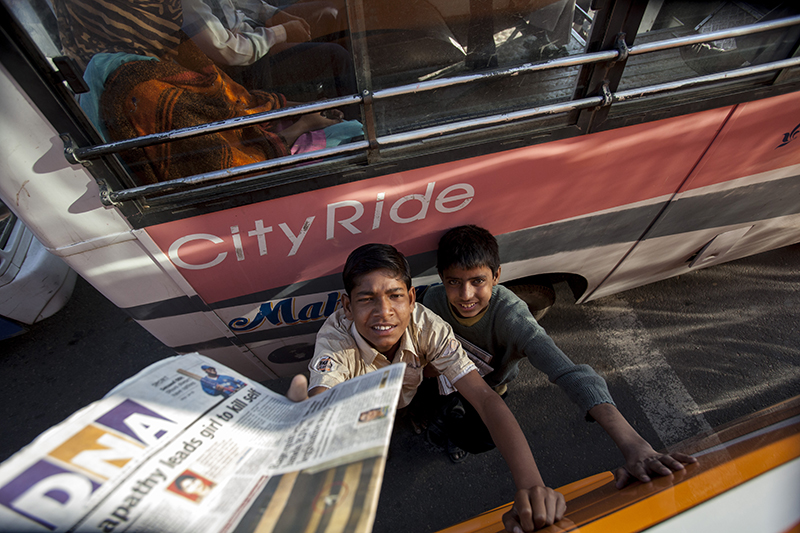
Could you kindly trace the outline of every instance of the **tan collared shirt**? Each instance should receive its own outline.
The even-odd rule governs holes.
[[[399,409],[409,404],[422,380],[423,368],[428,364],[454,384],[462,377],[476,368],[467,356],[452,332],[452,328],[437,315],[420,304],[416,302],[408,327],[401,338],[399,347],[392,361],[370,346],[357,331],[353,322],[346,318],[342,308],[330,316],[317,334],[314,356],[309,364],[310,375],[309,390],[319,386],[329,388],[350,379],[398,362],[406,362],[406,367],[403,386],[398,404]]]

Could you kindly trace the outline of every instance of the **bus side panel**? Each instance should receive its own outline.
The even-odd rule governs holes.
[[[722,131],[685,185],[643,240],[605,283],[592,295],[592,299],[688,272],[694,269],[713,265],[800,242],[800,138],[800,93],[785,95],[739,105]]]
[[[467,223],[479,223],[497,235],[542,226],[612,210],[622,210],[641,203],[659,203],[677,191],[727,116],[728,108],[671,119],[398,173],[149,227],[146,231],[208,305],[337,274],[350,251],[367,242],[389,242],[409,256],[434,250],[441,234],[449,227]],[[591,247],[593,240],[580,243],[580,235],[564,236],[580,248]],[[547,255],[547,250],[530,250],[527,257]],[[651,220],[641,220],[642,231]],[[621,228],[605,228],[612,233]]]
[[[129,226],[116,210],[104,208],[100,202],[98,187],[92,176],[81,165],[70,165],[64,155],[64,146],[58,134],[26,95],[4,67],[0,64],[0,114],[3,118],[0,127],[0,193],[6,204],[25,224],[48,250],[57,255],[61,255],[58,250],[82,242],[93,242],[106,236],[129,232]]]
[[[774,178],[766,174],[800,164],[800,98],[800,93],[795,92],[784,95],[738,105],[726,125],[688,181],[682,192],[723,183],[732,179],[764,175],[764,181]]]
[[[341,286],[340,271],[349,252],[366,242],[389,242],[409,257],[417,284],[436,282],[434,252],[440,235],[448,228],[467,223],[481,224],[499,237],[504,262],[515,277],[539,273],[537,263],[560,272],[575,272],[596,285],[622,259],[686,178],[718,132],[731,111],[730,107],[650,123],[398,173],[149,227],[145,231],[207,305],[212,308],[245,345],[279,375],[291,373],[280,368],[298,363],[311,355],[293,337],[312,338],[324,318],[335,310]],[[289,355],[271,356],[278,342]]]

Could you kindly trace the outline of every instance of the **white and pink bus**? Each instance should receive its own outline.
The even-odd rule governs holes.
[[[0,198],[46,247],[160,340],[178,352],[200,351],[258,380],[302,372],[311,356],[315,332],[340,303],[342,264],[351,249],[368,242],[392,243],[409,258],[418,287],[436,283],[435,250],[440,235],[450,227],[469,223],[484,226],[499,238],[504,282],[522,288],[546,307],[553,282],[568,282],[579,303],[680,274],[800,241],[800,9],[795,3],[771,1],[579,0],[536,1],[486,0],[347,0],[338,7],[346,11],[346,27],[327,39],[345,47],[353,57],[358,93],[124,139],[111,137],[78,99],[104,87],[86,83],[87,73],[65,53],[59,7],[121,5],[124,1],[2,0],[0,62]],[[183,141],[346,106],[357,106],[363,133],[334,146],[232,166],[199,170],[166,180],[142,178],[142,162],[166,165],[171,157],[204,157],[180,152]]]

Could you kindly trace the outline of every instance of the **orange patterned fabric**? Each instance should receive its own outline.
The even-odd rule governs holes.
[[[259,91],[249,91],[233,81],[197,48],[192,41],[186,40],[178,47],[175,61],[135,61],[124,64],[108,77],[100,104],[100,113],[107,126],[110,138],[114,141],[204,124],[278,109],[287,105],[284,95]],[[261,124],[130,150],[120,154],[142,184],[149,184],[262,161],[289,154],[289,149],[280,137],[272,131],[272,123]]]

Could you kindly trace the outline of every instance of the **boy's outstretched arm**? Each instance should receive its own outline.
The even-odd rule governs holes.
[[[625,466],[616,470],[615,475],[616,485],[618,489],[623,487],[635,479],[644,482],[649,482],[652,475],[669,475],[676,471],[684,469],[683,463],[693,463],[697,461],[694,457],[680,453],[663,454],[656,452],[648,442],[643,438],[636,431],[613,405],[605,403],[594,406],[589,413],[610,436],[625,457]]]
[[[487,427],[496,445],[510,469],[517,489],[513,508],[502,518],[507,531],[522,533],[550,525],[562,519],[567,508],[563,495],[545,486],[537,467],[528,443],[516,419],[505,403],[484,381],[475,370],[455,382],[455,387],[476,410]]]

